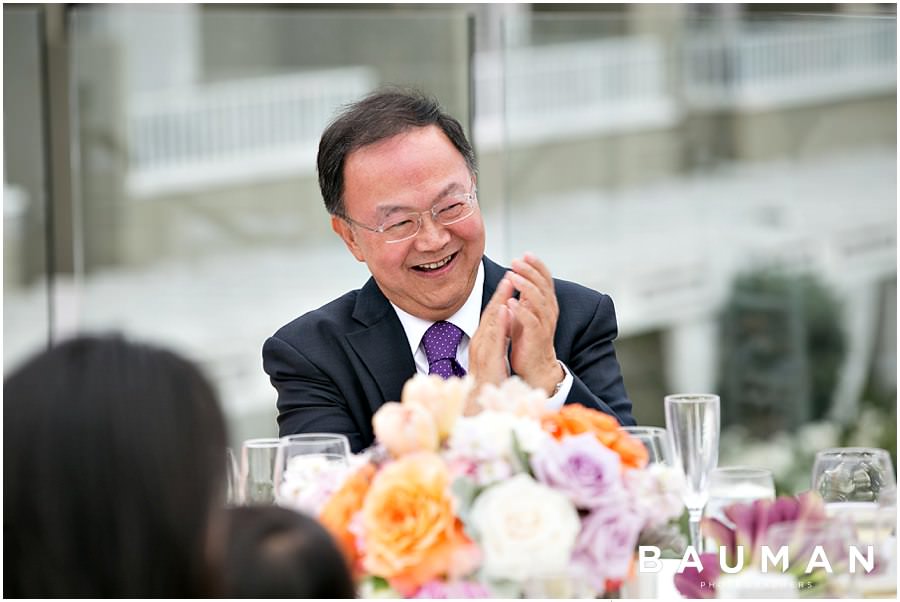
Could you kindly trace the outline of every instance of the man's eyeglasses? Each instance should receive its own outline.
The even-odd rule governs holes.
[[[434,221],[440,225],[447,226],[457,223],[469,217],[474,213],[477,206],[476,190],[473,186],[472,192],[449,194],[433,205],[430,209],[420,212],[404,212],[389,216],[378,227],[372,227],[358,222],[346,216],[340,216],[346,221],[361,228],[384,235],[385,243],[397,243],[415,237],[421,228],[423,215],[430,213]]]

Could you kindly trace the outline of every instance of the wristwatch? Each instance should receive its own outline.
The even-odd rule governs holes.
[[[567,377],[568,373],[562,363],[557,360],[563,372],[563,376],[561,380],[556,384],[550,397],[551,398],[555,397],[560,391]]]

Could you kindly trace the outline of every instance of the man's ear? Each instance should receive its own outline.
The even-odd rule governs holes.
[[[332,216],[331,221],[332,229],[341,237],[348,249],[359,262],[364,262],[365,259],[361,249],[355,239],[355,234],[349,224],[344,220],[336,216]]]

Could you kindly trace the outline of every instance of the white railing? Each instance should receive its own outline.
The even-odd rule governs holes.
[[[505,144],[520,145],[608,133],[665,128],[677,125],[682,109],[750,110],[807,104],[896,89],[896,22],[846,19],[834,22],[813,22],[759,26],[742,25],[729,37],[713,32],[686,32],[680,65],[659,39],[648,36],[631,36],[553,45],[511,48],[502,53],[483,53],[475,56],[475,140],[483,152]],[[166,191],[307,172],[313,168],[319,135],[338,107],[361,97],[378,84],[374,72],[362,66],[342,69],[218,83],[133,97],[128,106],[129,190],[133,197],[150,196]],[[679,100],[674,85],[683,85],[683,98]],[[672,81],[680,68],[683,82]]]
[[[683,63],[686,96],[689,103],[699,108],[757,109],[807,104],[896,89],[896,22],[892,20],[879,21],[844,19],[836,22],[820,21],[763,26],[741,25],[736,34],[729,37],[717,32],[691,33],[685,41],[685,59]]]
[[[504,133],[512,143],[526,143],[603,132],[659,127],[674,122],[675,114],[671,96],[667,91],[667,60],[661,42],[651,37],[631,36],[573,43],[513,48],[503,53],[484,53],[475,56],[476,133],[480,146],[492,146],[502,141]]]
[[[310,169],[314,164],[315,153],[322,130],[340,107],[359,98],[375,87],[375,77],[371,70],[362,67],[340,69],[233,81],[144,94],[131,98],[128,108],[129,189],[133,196],[145,196],[191,185],[199,185]]]

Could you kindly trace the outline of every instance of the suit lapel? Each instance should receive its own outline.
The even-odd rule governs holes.
[[[483,291],[481,309],[482,313],[495,292],[500,281],[507,270],[485,256],[483,257],[484,271],[484,276]]]
[[[396,314],[374,280],[370,278],[360,291],[354,309],[353,318],[362,324],[362,328],[347,335],[347,340],[378,386],[381,399],[376,399],[370,393],[367,399],[374,413],[384,401],[398,401],[404,383],[416,373],[415,365],[404,330]],[[482,301],[482,312],[495,291],[506,270],[485,256],[483,260],[485,271]]]
[[[395,313],[374,280],[370,278],[357,297],[353,318],[362,324],[363,328],[347,335],[347,340],[377,384],[381,398],[376,399],[369,395],[368,400],[373,412],[385,401],[399,401],[403,385],[416,371],[414,362],[404,330]]]
[[[485,275],[483,289],[482,304],[481,311],[483,312],[494,293],[501,280],[508,269],[501,266],[495,263],[484,255],[483,260],[485,271]],[[507,349],[507,364],[510,364],[511,347]],[[519,292],[515,290],[514,297],[519,298]]]

